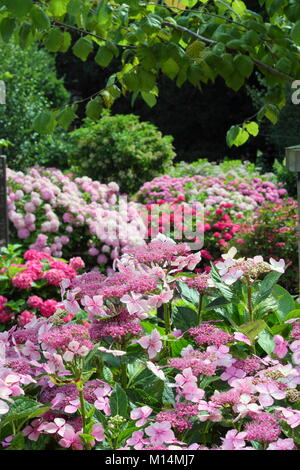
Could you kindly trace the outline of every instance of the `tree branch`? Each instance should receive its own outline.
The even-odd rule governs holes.
[[[162,21],[162,25],[168,26],[172,28],[183,32],[198,40],[203,42],[209,45],[215,45],[219,42],[205,37],[192,31],[185,27],[166,21]],[[285,73],[278,70],[273,67],[266,64],[257,59],[250,57],[253,62],[259,67],[265,70],[271,74],[282,78],[290,82],[294,81],[294,78]]]

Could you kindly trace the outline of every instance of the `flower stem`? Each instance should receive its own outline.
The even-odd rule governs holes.
[[[170,334],[171,330],[171,314],[170,316],[171,310],[171,304],[169,303],[167,303],[163,305],[164,311],[164,317],[165,325],[166,335]]]
[[[252,295],[251,286],[248,280],[247,287],[247,295],[248,305],[249,319],[251,322],[255,319],[253,317],[252,302]]]
[[[170,302],[163,305],[164,314],[165,330],[166,335],[169,335],[171,332],[171,302]],[[168,341],[165,341],[165,349],[166,353],[170,358],[171,356],[171,349],[170,345]]]
[[[80,405],[80,409],[82,420],[83,430],[83,434],[87,433],[86,432],[86,411],[84,397],[83,388],[81,384],[80,385],[76,384],[77,385],[77,389],[79,393]],[[91,450],[91,447],[89,443],[84,442],[83,444],[86,451],[87,450]]]
[[[199,298],[198,311],[198,327],[202,321],[202,308],[203,298],[203,294],[200,294]]]

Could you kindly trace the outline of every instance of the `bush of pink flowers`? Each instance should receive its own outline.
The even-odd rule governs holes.
[[[141,220],[135,203],[121,199],[119,204],[119,188],[116,183],[102,184],[87,177],[76,177],[71,174],[63,174],[59,169],[35,167],[24,173],[8,169],[7,175],[8,195],[8,214],[10,222],[11,242],[22,242],[23,247],[40,251],[59,257],[71,258],[77,255],[82,256],[91,264],[109,264],[122,252],[123,248],[129,244],[137,244],[143,242],[139,226]],[[118,237],[114,236],[110,228],[116,226],[118,230]]]
[[[61,307],[49,318],[35,318],[23,327],[14,327],[0,334],[0,437],[2,447],[8,449],[58,449],[89,450],[97,449],[144,450],[296,450],[300,444],[299,426],[300,422],[300,306],[277,282],[285,269],[284,260],[265,260],[260,256],[239,259],[233,247],[216,264],[212,264],[210,273],[194,274],[201,259],[201,252],[193,253],[185,242],[177,244],[161,235],[147,245],[128,248],[114,263],[114,269],[107,276],[94,271],[61,280]],[[72,315],[72,321],[65,323],[66,315]]]
[[[64,260],[54,258],[47,253],[34,250],[27,250],[23,255],[19,255],[20,246],[9,245],[9,247],[0,249],[0,284],[1,288],[0,303],[0,331],[6,328],[10,327],[14,324],[23,327],[37,317],[43,317],[48,318],[54,314],[59,307],[60,299],[60,282],[74,279],[81,271],[86,266],[80,257],[73,257],[68,262]],[[70,321],[71,315],[66,315],[65,322]]]

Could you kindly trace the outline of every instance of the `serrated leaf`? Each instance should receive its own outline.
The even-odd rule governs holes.
[[[259,334],[262,331],[267,327],[267,325],[264,320],[259,319],[261,320],[257,320],[250,322],[246,323],[238,327],[238,330],[244,334],[253,342],[254,340]]]
[[[267,354],[271,354],[273,352],[275,345],[275,343],[272,336],[267,330],[263,330],[263,331],[259,333],[257,342]]]
[[[14,402],[9,405],[9,409],[8,413],[1,418],[0,427],[2,428],[12,421],[22,420],[26,419],[31,419],[40,415],[48,411],[50,407],[39,403],[32,399],[27,397],[14,397]]]
[[[271,294],[272,290],[277,282],[281,275],[282,274],[276,271],[271,271],[273,272],[268,273],[263,280],[260,285],[258,293],[255,300],[255,305],[259,304],[260,302],[264,300]]]
[[[173,80],[176,76],[179,71],[179,67],[178,65],[173,58],[170,58],[162,64],[161,69],[163,73],[171,79]]]
[[[113,53],[111,49],[110,49],[106,46],[100,46],[95,57],[95,62],[102,67],[106,67],[109,65],[113,58]]]
[[[50,111],[44,110],[34,119],[33,124],[33,129],[40,134],[47,134],[52,133],[56,126],[56,121],[52,112]]]
[[[118,415],[120,416],[127,417],[128,401],[128,399],[125,391],[117,384],[115,388],[110,397],[110,403],[111,415],[114,416]]]
[[[239,146],[243,145],[249,138],[249,133],[239,126],[232,126],[227,133],[226,139],[227,141],[228,146],[231,147],[234,145],[238,147]]]
[[[179,282],[178,285],[178,289],[182,298],[195,305],[198,305],[199,301],[199,296],[198,292],[194,289],[190,288],[185,282]]]
[[[92,41],[88,40],[87,38],[81,37],[82,38],[78,39],[72,48],[72,50],[75,56],[79,58],[83,61],[86,61],[89,55],[93,50],[93,45]]]
[[[49,9],[51,13],[55,16],[59,17],[65,15],[67,12],[67,8],[69,1],[70,0],[50,0],[49,5]]]
[[[59,52],[66,52],[69,48],[71,44],[72,40],[71,34],[69,32],[65,31],[63,33],[63,41],[59,50]]]
[[[174,306],[172,314],[172,322],[174,327],[181,330],[185,331],[189,329],[190,328],[197,326],[198,319],[197,317],[197,313],[192,309],[188,307],[178,306]]]
[[[51,52],[58,52],[62,46],[64,41],[64,36],[63,32],[59,29],[57,28],[53,28],[48,34],[45,39],[44,43],[47,49]]]
[[[70,107],[70,106],[66,108],[56,117],[58,124],[66,130],[70,127],[71,124],[77,116],[72,107]]]
[[[113,375],[110,369],[106,366],[104,366],[103,369],[103,376],[105,381],[109,383],[112,383],[113,381]]]
[[[252,122],[246,123],[245,122],[244,127],[246,130],[250,135],[257,136],[259,132],[259,127],[257,123],[253,121]]]
[[[102,103],[102,101],[100,97],[98,97],[94,99],[91,99],[88,103],[86,107],[86,115],[92,119],[94,120],[98,120],[101,116],[103,108]]]
[[[38,6],[34,6],[31,11],[31,15],[33,22],[33,23],[36,27],[40,29],[45,30],[49,29],[51,24],[48,16],[43,9]]]
[[[290,426],[286,421],[282,420],[281,421],[281,427],[284,434],[289,438],[293,439],[293,440],[296,444],[300,445],[300,427],[292,428]]]
[[[250,77],[252,73],[254,68],[254,64],[250,57],[247,56],[247,55],[239,54],[235,56],[233,61],[235,66],[243,77],[249,78]]]

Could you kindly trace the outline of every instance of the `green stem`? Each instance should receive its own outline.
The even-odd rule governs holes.
[[[164,304],[163,305],[164,317],[165,327],[165,331],[166,335],[169,335],[171,332],[171,302],[168,303]],[[167,356],[171,357],[171,347],[168,341],[165,341],[165,349]]]
[[[79,391],[80,406],[80,410],[82,419],[83,429],[83,434],[86,434],[86,410],[85,406],[83,389],[82,385],[77,385],[78,393]],[[86,450],[91,450],[91,447],[89,443],[84,442],[83,444],[85,449]]]
[[[127,387],[127,371],[126,362],[125,362],[123,357],[121,357],[121,381],[122,387],[123,389]]]
[[[203,298],[203,294],[200,294],[199,298],[198,311],[198,327],[202,321],[202,308]]]
[[[252,302],[252,295],[251,286],[248,280],[247,287],[247,293],[248,305],[249,319],[251,323],[254,319],[253,317]]]
[[[171,308],[171,304],[169,303],[167,303],[163,305],[164,313],[164,318],[166,334],[167,335],[171,333],[171,314],[170,316]]]

